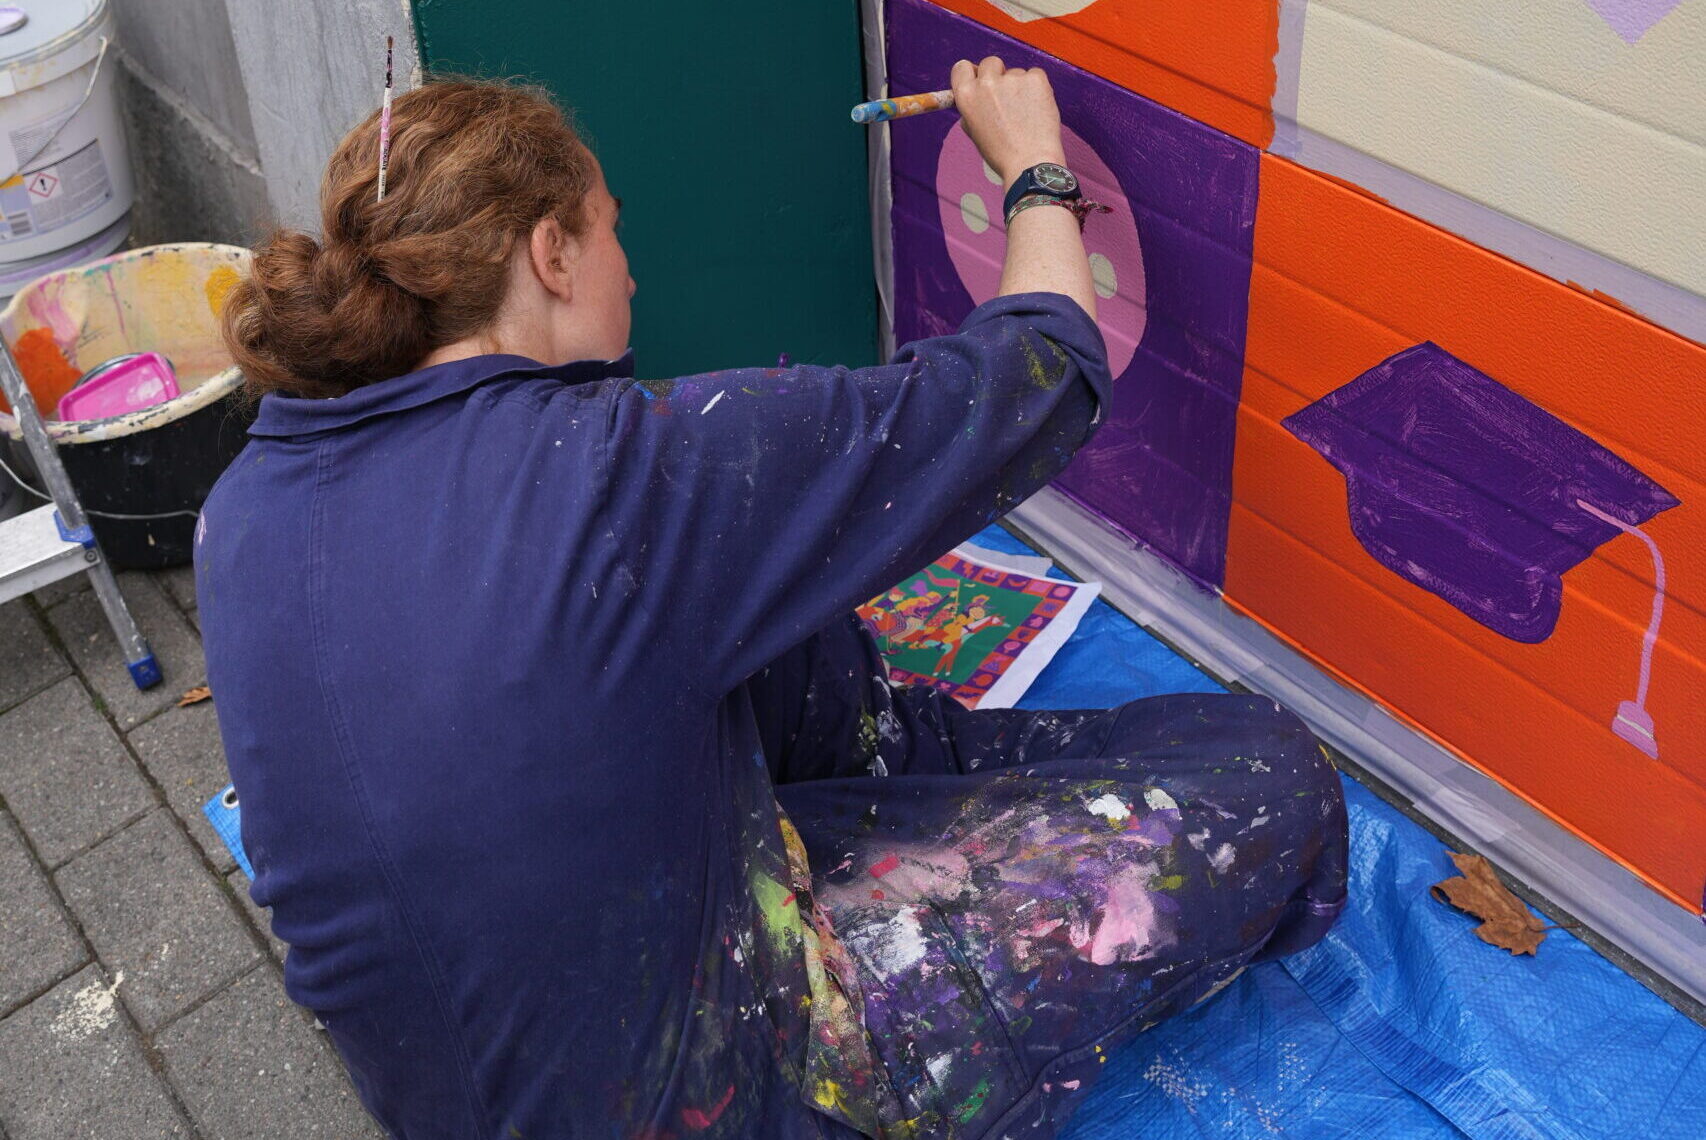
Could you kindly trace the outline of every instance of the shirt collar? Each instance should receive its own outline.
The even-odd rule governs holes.
[[[560,365],[545,365],[526,357],[506,354],[483,355],[436,365],[352,390],[343,396],[325,399],[301,398],[273,392],[263,396],[249,435],[265,437],[287,437],[347,427],[368,419],[412,408],[455,394],[500,377],[535,377],[552,379],[570,385],[634,376],[634,355],[632,349],[611,361],[582,360]]]

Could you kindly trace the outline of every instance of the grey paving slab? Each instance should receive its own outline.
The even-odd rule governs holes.
[[[0,1022],[0,1117],[9,1140],[147,1140],[158,1137],[187,1137],[191,1132],[159,1077],[150,1069],[129,1022],[123,1017],[114,996],[113,983],[93,964]],[[128,979],[116,982],[121,992]]]
[[[8,819],[0,818],[0,1018],[87,962],[86,948],[60,907],[43,872]]]
[[[165,792],[169,805],[184,822],[214,866],[224,873],[236,866],[234,858],[208,822],[201,808],[230,782],[212,701],[205,701],[195,705],[169,709],[127,734],[130,742],[145,767]]]
[[[52,644],[31,606],[23,598],[0,604],[0,710],[7,709],[70,673],[70,663]]]
[[[364,1111],[330,1042],[286,996],[277,969],[269,966],[253,971],[162,1032],[156,1038],[168,1075],[206,1140],[272,1140],[276,1137],[381,1138],[385,1135]]]
[[[250,919],[266,938],[275,958],[282,962],[289,947],[272,933],[270,908],[263,909],[254,902],[250,893],[250,881],[242,869],[233,869],[225,879]]]
[[[90,589],[88,576],[84,573],[79,573],[38,588],[32,596],[43,607],[54,606],[76,594]]]
[[[153,806],[155,799],[135,764],[107,722],[96,712],[82,685],[75,677],[63,680],[0,716],[0,791],[42,859],[52,868]]]
[[[123,997],[145,1031],[150,1033],[252,965],[261,956],[239,918],[166,811],[158,810],[67,864],[55,876],[61,892],[104,964],[126,975]]]
[[[154,572],[154,578],[178,606],[185,610],[194,610],[197,606],[194,571],[192,564]]]
[[[108,623],[93,593],[79,594],[48,611],[49,618],[74,661],[121,729],[127,729],[174,704],[186,689],[205,683],[205,669],[198,635],[157,583],[145,573],[127,572],[118,577],[136,623],[160,664],[165,680],[146,691],[136,689]]]

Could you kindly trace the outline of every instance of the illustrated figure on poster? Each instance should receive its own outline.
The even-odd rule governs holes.
[[[932,630],[957,609],[960,583],[957,579],[935,577],[926,569],[911,585],[914,595],[908,598],[900,586],[891,589],[885,596],[889,612],[876,609],[868,622],[869,626],[889,647],[914,645],[932,636]],[[946,589],[955,591],[945,606],[941,605]]]
[[[904,644],[920,634],[926,629],[943,597],[938,591],[928,590],[897,603],[891,613],[891,628],[885,632],[879,629],[878,633],[894,644]]]
[[[901,607],[910,600],[902,584],[897,584],[884,594],[879,605],[874,605],[865,620],[867,628],[880,640],[886,643],[898,633],[902,626]]]
[[[953,616],[942,626],[936,643],[944,648],[944,654],[932,672],[937,677],[951,672],[957,660],[958,655],[966,640],[974,634],[984,629],[1004,626],[1006,621],[988,611],[989,595],[977,595],[964,613]]]

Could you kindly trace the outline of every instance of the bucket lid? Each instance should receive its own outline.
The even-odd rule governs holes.
[[[38,85],[86,62],[99,50],[98,38],[90,35],[106,15],[107,0],[5,0],[6,7],[20,8],[28,17],[9,32],[0,33],[0,96]],[[32,74],[20,75],[17,69],[28,69]],[[31,64],[47,64],[40,68],[30,68]]]

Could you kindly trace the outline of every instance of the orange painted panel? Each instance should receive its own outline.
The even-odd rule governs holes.
[[[935,0],[937,3],[1263,149],[1274,133],[1271,108],[1276,76],[1274,59],[1278,46],[1279,0],[1097,0],[1068,15],[1019,21],[988,0]],[[1031,7],[1045,9],[1049,5],[1030,0]]]
[[[1226,583],[1227,599],[1689,908],[1699,910],[1706,870],[1706,612],[1706,349],[1288,162],[1263,154]],[[1659,744],[1656,760],[1611,731],[1622,702],[1635,697],[1642,645],[1656,591],[1653,561],[1638,537],[1618,533],[1567,573],[1555,628],[1532,644],[1496,631],[1416,581],[1376,560],[1352,532],[1345,476],[1280,422],[1399,353],[1428,341],[1616,454],[1681,500],[1643,524],[1667,564],[1663,618],[1645,703]]]

